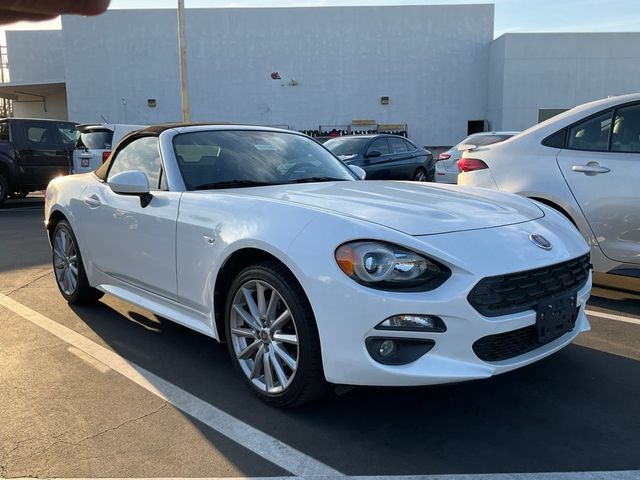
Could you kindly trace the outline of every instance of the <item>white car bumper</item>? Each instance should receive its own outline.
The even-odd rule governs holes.
[[[325,265],[311,276],[303,274],[302,282],[313,307],[320,335],[325,375],[328,381],[339,384],[389,386],[414,386],[456,382],[485,378],[519,368],[548,356],[570,343],[579,333],[591,329],[584,311],[591,289],[591,274],[576,293],[579,312],[573,329],[552,341],[513,357],[499,361],[482,361],[474,351],[474,343],[485,337],[530,327],[535,328],[537,314],[533,309],[503,316],[485,317],[472,306],[467,297],[480,280],[487,277],[525,271],[556,264],[585,255],[589,250],[579,234],[568,229],[563,218],[547,216],[543,219],[518,225],[415,238],[416,244],[405,246],[422,251],[450,267],[453,275],[441,286],[429,292],[384,292],[361,286],[342,273],[331,258],[322,262],[312,259],[314,266]],[[370,337],[425,339],[435,341],[434,347],[420,358],[408,364],[395,366],[379,363],[367,352],[366,341]],[[445,323],[446,332],[437,333],[379,330],[374,327],[389,317],[404,314],[436,315]],[[541,233],[555,245],[551,251],[543,251],[530,241],[527,232]],[[308,229],[293,246],[293,252],[308,242],[315,242],[313,229]],[[457,257],[446,257],[444,252],[456,252]],[[495,244],[508,245],[508,249],[497,249]]]

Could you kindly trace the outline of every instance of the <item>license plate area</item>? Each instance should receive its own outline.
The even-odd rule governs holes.
[[[537,314],[536,327],[539,343],[547,343],[574,329],[579,311],[577,304],[577,293],[572,293],[565,296],[549,298],[538,303],[536,310]]]

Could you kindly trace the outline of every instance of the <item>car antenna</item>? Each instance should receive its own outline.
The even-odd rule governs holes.
[[[107,119],[101,114],[98,115],[103,119],[101,120],[105,121],[103,122],[107,124],[109,123]]]

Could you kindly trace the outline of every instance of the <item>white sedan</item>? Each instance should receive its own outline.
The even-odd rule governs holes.
[[[436,161],[435,168],[436,172],[435,181],[439,183],[457,184],[459,171],[458,168],[458,162],[462,156],[462,152],[472,147],[476,148],[481,146],[485,146],[501,142],[510,138],[519,132],[483,132],[470,135],[450,149],[440,154]]]
[[[565,215],[580,231],[590,245],[594,269],[599,272],[640,277],[640,93],[609,98],[581,105],[539,124],[504,142],[467,151],[458,163],[461,172],[458,178],[459,185],[484,187],[519,194],[545,203]]]
[[[46,194],[46,224],[53,249],[53,263],[60,292],[70,303],[93,302],[106,292],[228,344],[232,361],[246,384],[266,402],[280,406],[298,405],[321,395],[330,384],[393,386],[427,385],[486,378],[533,363],[568,345],[579,333],[590,329],[584,310],[592,286],[588,245],[564,217],[548,207],[511,194],[408,182],[361,182],[362,170],[348,168],[318,143],[299,133],[258,127],[168,125],[148,128],[125,137],[105,164],[94,173],[59,178],[51,182]]]

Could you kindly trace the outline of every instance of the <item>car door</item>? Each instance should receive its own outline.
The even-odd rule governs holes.
[[[169,191],[164,180],[162,161],[157,137],[138,137],[120,146],[109,166],[105,182],[95,182],[84,191],[82,201],[83,214],[78,223],[93,266],[114,278],[165,297],[175,299],[177,295],[176,264],[176,229],[179,204],[181,193]],[[145,173],[149,182],[152,199],[148,206],[142,208],[139,196],[115,194],[107,183],[116,174],[128,170],[139,170]]]
[[[365,152],[365,159],[363,167],[367,173],[367,179],[373,180],[376,179],[389,179],[391,174],[389,165],[393,159],[390,153],[389,145],[386,137],[378,137],[370,143]],[[367,154],[374,151],[378,151],[382,155],[375,157],[367,157]]]
[[[32,120],[20,120],[12,123],[12,137],[17,140],[18,146],[16,158],[20,176],[20,183],[26,185],[44,187],[55,177],[68,174],[70,169],[69,151],[63,141],[61,133],[56,126],[56,122]]]
[[[388,137],[391,153],[393,160],[390,165],[391,178],[404,180],[413,178],[413,173],[415,169],[413,154],[409,149],[404,139],[397,137]]]
[[[640,103],[600,113],[568,128],[565,148],[557,156],[557,162],[568,185],[594,233],[603,252],[609,258],[620,262],[640,264]]]

